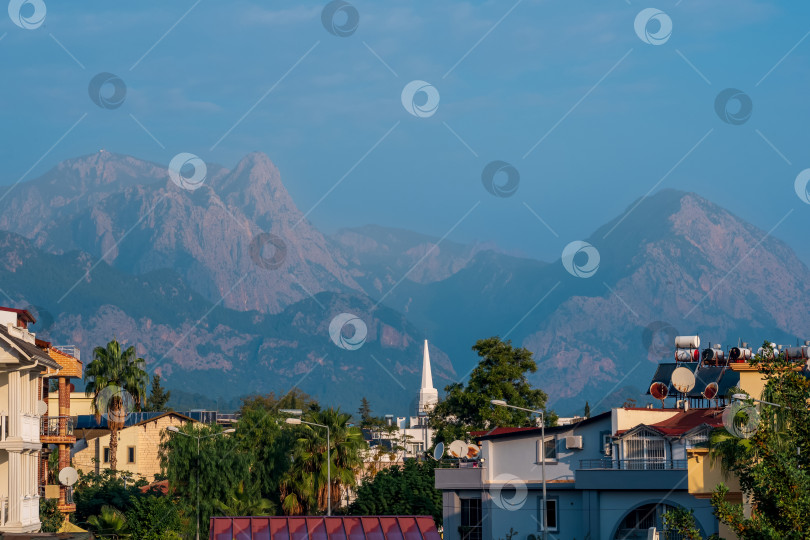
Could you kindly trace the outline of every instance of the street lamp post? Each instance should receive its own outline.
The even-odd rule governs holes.
[[[200,443],[201,439],[209,438],[221,435],[228,434],[235,432],[236,430],[232,428],[216,433],[210,434],[206,436],[197,436],[191,435],[181,432],[179,428],[175,426],[170,426],[165,429],[172,432],[187,437],[197,439],[197,457],[196,486],[196,540],[200,540],[200,500],[199,483],[200,461]]]
[[[541,462],[542,492],[542,512],[543,540],[547,540],[547,503],[546,480],[545,468],[546,454],[546,445],[544,423],[545,425],[544,411],[530,409],[511,405],[503,400],[494,399],[490,401],[492,405],[515,409],[540,415],[541,423],[541,437],[542,441]]]
[[[311,422],[304,421],[299,418],[288,418],[284,421],[288,424],[295,425],[305,424],[318,427],[325,428],[327,432],[327,516],[331,516],[331,453],[330,434],[330,430],[328,426]]]

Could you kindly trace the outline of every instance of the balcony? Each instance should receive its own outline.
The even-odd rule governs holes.
[[[576,489],[613,490],[688,490],[687,460],[645,459],[615,460],[608,458],[604,459],[581,460],[579,468],[575,472],[575,481]]]
[[[485,476],[486,467],[472,467],[473,463],[459,463],[458,466],[451,468],[435,468],[435,488],[440,489],[482,489]]]
[[[75,442],[73,418],[67,416],[52,416],[41,418],[39,435],[41,442],[46,444],[53,443],[65,443],[70,444]]]
[[[580,460],[579,470],[683,470],[687,470],[687,460],[645,459],[634,459],[614,460],[610,458]]]
[[[41,442],[39,436],[39,430],[40,416],[32,414],[22,414],[10,415],[5,411],[0,413],[0,443],[9,442],[13,444],[17,444],[21,441],[24,443],[33,443],[38,444]],[[12,422],[16,417],[17,423],[16,433],[12,428]]]

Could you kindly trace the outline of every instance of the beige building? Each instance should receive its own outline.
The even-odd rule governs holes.
[[[0,307],[0,532],[37,532],[40,528],[39,513],[38,462],[41,449],[40,432],[41,414],[45,405],[39,403],[42,395],[41,376],[47,369],[61,369],[60,365],[50,357],[45,346],[27,329],[27,325],[36,321],[27,311]]]
[[[126,422],[126,426],[118,432],[117,470],[130,472],[141,476],[149,482],[153,481],[156,474],[160,473],[159,447],[162,435],[168,426],[179,427],[194,420],[184,415],[173,412],[159,413],[131,413]],[[110,468],[110,433],[106,426],[106,421],[103,417],[100,422],[96,422],[94,417],[85,416],[78,419],[76,430],[76,437],[87,439],[87,447],[75,453],[73,457],[73,467],[86,473],[93,472],[97,473]]]

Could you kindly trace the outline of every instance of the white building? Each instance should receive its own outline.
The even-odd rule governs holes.
[[[40,435],[40,421],[41,373],[48,368],[59,369],[60,365],[38,346],[35,335],[27,330],[27,325],[36,321],[27,311],[0,307],[0,532],[35,532],[40,529],[39,512],[38,459],[41,448]]]
[[[406,458],[412,458],[424,456],[424,452],[432,445],[434,431],[427,426],[427,414],[438,404],[438,391],[433,386],[431,366],[427,339],[425,340],[423,351],[421,385],[419,390],[415,416],[397,417],[386,415],[389,425],[394,424],[398,427],[398,432],[390,436],[386,433],[378,432],[372,433],[371,445],[375,441],[392,446],[398,446],[405,449],[396,452],[397,457],[396,461],[400,461]]]

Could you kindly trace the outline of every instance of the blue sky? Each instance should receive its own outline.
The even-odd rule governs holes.
[[[326,231],[369,223],[411,229],[454,240],[494,242],[506,249],[549,260],[557,259],[566,243],[585,237],[655,186],[693,191],[737,213],[767,232],[791,209],[796,209],[772,234],[789,242],[804,261],[810,261],[810,246],[804,241],[810,207],[797,197],[792,186],[798,173],[810,166],[807,148],[810,7],[798,2],[666,0],[652,4],[635,0],[458,2],[354,1],[360,25],[346,38],[329,34],[320,20],[326,2],[168,1],[117,2],[43,0],[48,10],[43,24],[35,29],[18,28],[9,17],[0,16],[0,65],[4,73],[0,94],[2,184],[36,177],[64,159],[105,149],[166,164],[181,151],[230,168],[249,151],[265,151],[276,164],[297,205],[306,212],[343,177],[341,182],[308,216],[314,224]],[[89,100],[87,83],[99,72],[112,72],[127,84],[126,100],[119,108],[106,110]],[[512,197],[494,197],[483,188],[480,172],[494,159],[509,163],[521,174],[518,189]],[[740,126],[723,123],[715,112],[714,99],[725,88],[740,88],[754,103],[751,118]],[[429,82],[441,96],[437,110],[427,118],[410,115],[401,104],[401,90],[414,79]],[[659,46],[643,42],[633,28],[638,12],[654,6],[672,20],[672,36]],[[646,28],[655,35],[657,23],[652,20]]]

